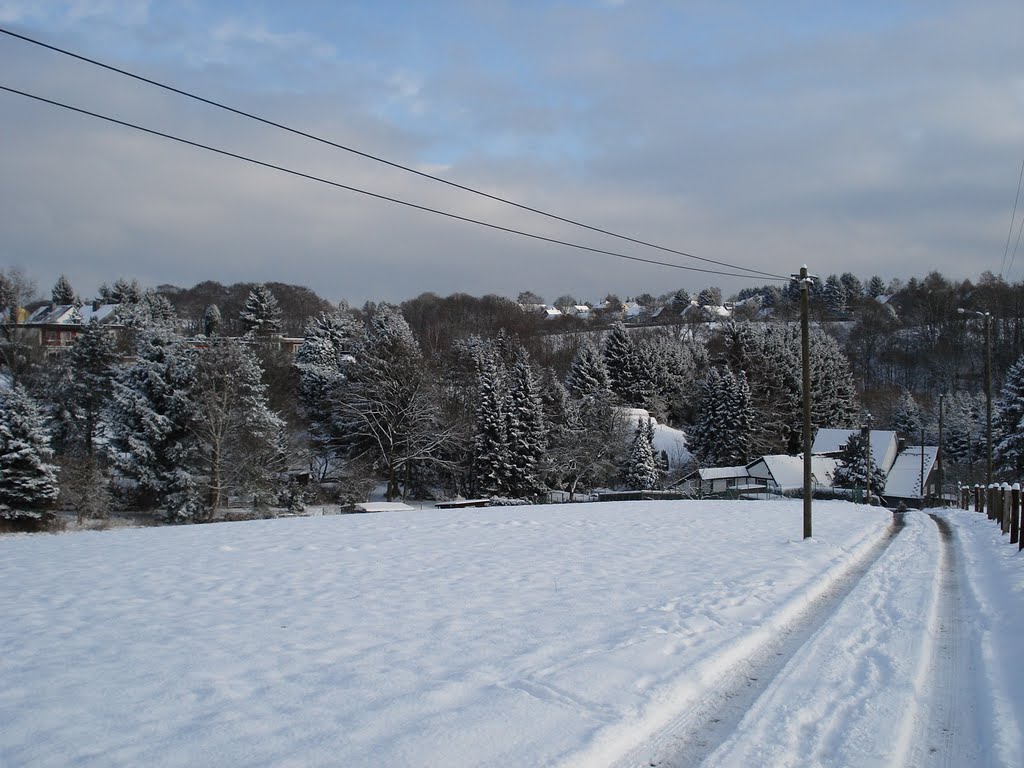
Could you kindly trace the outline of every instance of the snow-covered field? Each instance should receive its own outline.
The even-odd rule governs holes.
[[[1021,765],[1024,674],[1013,667],[1024,626],[1024,562],[983,516],[965,512],[938,512],[953,532],[947,540],[929,515],[909,512],[906,528],[894,536],[888,512],[840,502],[815,502],[814,539],[801,540],[801,502],[649,502],[406,512],[0,538],[0,766],[413,766],[790,765]]]

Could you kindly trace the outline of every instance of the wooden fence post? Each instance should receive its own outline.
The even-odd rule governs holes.
[[[1019,543],[1020,525],[1021,487],[1019,483],[1014,483],[1012,487],[1011,494],[1010,531],[1010,543]]]
[[[1000,525],[1002,534],[1008,534],[1010,530],[1011,486],[1005,482],[1001,484],[999,492],[1000,498]]]
[[[977,484],[975,484],[974,489],[974,508],[975,512],[981,512],[982,510],[981,501],[980,486]]]

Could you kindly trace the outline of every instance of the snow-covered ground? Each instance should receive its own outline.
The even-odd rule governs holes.
[[[1015,662],[1024,623],[1024,561],[982,514],[937,512],[948,534],[928,514],[909,512],[904,530],[894,534],[888,512],[841,502],[815,502],[814,539],[801,540],[801,501],[789,502],[650,502],[403,512],[0,538],[0,766],[325,766],[756,765],[1020,765],[1023,757],[1024,673]]]

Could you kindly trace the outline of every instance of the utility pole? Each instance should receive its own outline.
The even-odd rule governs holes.
[[[870,428],[871,418],[869,413],[866,418],[866,425],[861,428],[862,439],[864,444],[865,459],[865,501],[869,506],[871,503],[871,473],[872,465]]]
[[[944,394],[939,394],[938,432],[937,469],[938,474],[939,502],[940,506],[945,506],[944,497],[943,455],[943,428]]]
[[[925,453],[924,449],[925,439],[925,430],[922,425],[921,432],[920,459],[920,491],[922,502],[922,509],[924,508],[925,490]]]
[[[803,535],[805,539],[812,537],[812,498],[811,413],[810,342],[809,337],[809,286],[812,281],[807,266],[803,265],[798,274],[793,274],[792,278],[799,281],[800,295],[803,406]]]

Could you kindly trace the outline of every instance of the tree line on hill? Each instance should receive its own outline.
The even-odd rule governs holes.
[[[793,290],[771,286],[747,289],[733,298],[749,311],[713,324],[679,315],[691,303],[685,290],[643,300],[675,309],[654,322],[627,327],[613,311],[591,324],[572,319],[547,322],[504,297],[425,294],[402,304],[330,305],[308,289],[276,284],[200,284],[191,289],[146,290],[126,278],[101,287],[94,302],[119,304],[115,325],[85,324],[66,351],[48,356],[29,348],[17,332],[16,307],[30,306],[34,288],[19,270],[0,271],[0,311],[4,311],[2,370],[9,384],[0,394],[0,519],[25,527],[46,524],[56,507],[76,511],[83,517],[101,516],[114,507],[155,510],[169,521],[208,521],[233,502],[265,509],[319,500],[360,501],[377,482],[385,483],[388,499],[416,495],[534,499],[553,489],[573,493],[604,487],[652,488],[671,481],[664,458],[653,450],[651,424],[630,421],[622,407],[644,409],[660,422],[684,429],[699,466],[743,464],[765,453],[796,453],[802,441],[800,349]],[[980,375],[987,326],[995,381],[998,470],[1008,478],[1024,468],[1020,415],[1024,410],[1024,288],[984,274],[978,283],[953,283],[936,273],[901,284],[830,275],[813,291],[812,418],[814,426],[855,427],[873,413],[874,427],[894,427],[909,439],[937,440],[937,395],[945,395],[944,449],[949,479],[978,480],[984,445],[984,402]],[[64,276],[53,287],[50,304],[81,302]],[[281,342],[282,334],[303,338],[294,357]],[[721,302],[721,291],[702,290],[701,301]]]

